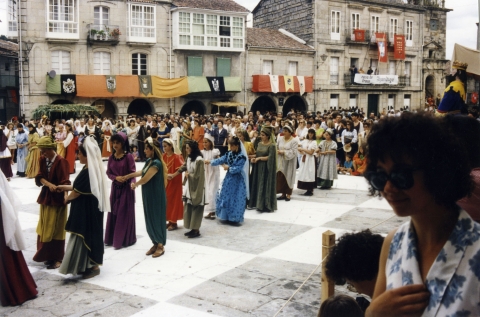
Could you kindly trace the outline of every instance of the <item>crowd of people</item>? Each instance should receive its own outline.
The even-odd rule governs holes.
[[[12,164],[17,161],[17,176],[34,178],[41,190],[38,200],[40,211],[35,261],[45,263],[47,269],[58,269],[61,274],[81,275],[86,279],[100,274],[105,245],[118,249],[136,244],[135,189],[141,186],[146,229],[153,246],[145,254],[156,258],[165,254],[166,232],[179,229],[178,221],[183,219],[186,238],[199,238],[203,219],[216,219],[232,225],[240,225],[244,220],[245,209],[254,209],[260,212],[275,212],[278,200],[291,201],[295,185],[306,196],[313,196],[315,190],[330,190],[340,173],[365,177],[369,182],[371,195],[384,195],[398,216],[410,216],[412,220],[386,236],[366,245],[371,250],[357,253],[369,263],[368,273],[354,274],[356,262],[343,261],[344,254],[328,258],[327,273],[335,280],[345,280],[373,299],[367,313],[371,316],[387,316],[394,310],[414,313],[436,308],[443,316],[462,307],[478,315],[478,284],[480,277],[472,267],[480,252],[480,233],[478,205],[479,197],[478,172],[480,165],[480,122],[466,116],[435,118],[427,113],[416,114],[405,111],[399,116],[366,114],[360,109],[351,108],[312,113],[291,112],[287,115],[264,113],[199,115],[193,112],[187,116],[169,115],[119,116],[116,120],[92,116],[67,120],[42,119],[9,123],[2,128],[0,147],[0,166],[6,181],[13,177]],[[458,296],[442,300],[438,283],[445,289],[453,266],[457,267],[450,293],[460,290],[474,294],[477,301],[470,306]],[[341,296],[324,302],[324,313],[328,307],[358,305]],[[69,176],[75,172],[76,160],[84,166],[72,183]],[[103,212],[108,212],[105,231],[103,227]],[[65,249],[65,232],[72,234]],[[405,293],[413,299],[403,306]],[[137,171],[135,162],[144,162],[143,168]],[[222,183],[220,177],[221,168],[227,172]],[[25,289],[35,290],[33,279]],[[439,261],[452,264],[442,266]],[[371,236],[362,233],[365,240]]]

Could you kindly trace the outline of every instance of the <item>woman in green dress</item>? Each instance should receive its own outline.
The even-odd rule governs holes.
[[[273,133],[273,129],[269,127],[264,127],[259,135],[261,140],[258,144],[256,151],[256,157],[251,159],[252,169],[250,187],[250,199],[248,203],[248,209],[256,209],[260,211],[265,211],[272,212],[277,209],[276,184],[277,173],[276,150]]]
[[[140,171],[126,175],[125,180],[135,177],[142,177],[139,181],[131,184],[132,190],[142,185],[142,196],[144,208],[145,219],[147,232],[153,244],[153,246],[147,251],[146,255],[152,255],[153,258],[159,257],[165,253],[164,247],[166,243],[166,193],[165,189],[167,184],[167,168],[164,162],[160,149],[159,142],[150,137],[145,140],[145,154],[147,158],[144,168]]]
[[[84,280],[100,274],[100,270],[99,266],[103,264],[104,245],[103,240],[103,212],[110,212],[110,202],[108,192],[108,184],[105,169],[102,162],[101,153],[97,143],[93,137],[87,137],[84,142],[79,148],[78,156],[81,164],[86,164],[77,177],[72,185],[61,185],[57,186],[57,191],[71,191],[65,200],[66,205],[71,202],[70,214],[64,230],[70,232],[70,236],[64,258],[59,270],[60,273],[77,275],[78,273],[82,274]]]

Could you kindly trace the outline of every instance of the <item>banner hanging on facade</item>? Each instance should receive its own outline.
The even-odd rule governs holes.
[[[388,62],[387,47],[386,34],[384,33],[377,33],[375,34],[378,47],[378,61],[381,62],[385,63]]]
[[[61,76],[60,74],[61,87],[61,91],[62,95],[67,96],[74,96],[77,94],[76,81],[76,75],[72,74],[62,74]]]
[[[375,75],[359,74],[355,74],[354,82],[358,84],[373,85],[398,85],[398,75]]]
[[[394,37],[394,59],[401,60],[405,60],[405,39],[404,35],[399,35],[395,34]]]
[[[357,29],[355,29],[353,33],[354,33],[356,43],[357,42],[365,42],[365,30]]]

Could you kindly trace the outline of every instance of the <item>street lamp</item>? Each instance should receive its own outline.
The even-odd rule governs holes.
[[[27,54],[23,54],[26,56],[23,59],[23,61],[28,62],[29,59],[28,58],[29,54],[33,47],[35,43],[30,41],[24,42],[23,41],[24,51]]]

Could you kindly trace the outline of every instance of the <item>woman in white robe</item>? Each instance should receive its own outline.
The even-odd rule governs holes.
[[[334,134],[333,129],[327,129],[324,134],[325,140],[321,141],[318,148],[318,152],[320,157],[320,160],[317,173],[317,182],[321,189],[329,189],[332,187],[334,179],[337,179],[336,161],[336,157],[337,143],[331,139]]]
[[[299,146],[298,151],[302,156],[300,163],[297,187],[299,189],[307,190],[303,195],[308,196],[313,196],[313,189],[316,188],[315,169],[316,162],[315,151],[318,149],[316,139],[316,133],[314,129],[309,129],[306,139],[301,142]]]
[[[206,196],[209,203],[210,204],[206,205],[204,211],[209,213],[204,217],[211,220],[216,218],[216,196],[220,186],[220,170],[218,166],[205,165],[205,186]],[[205,134],[203,142],[205,148],[201,152],[203,156],[205,161],[211,161],[220,157],[220,153],[219,149],[214,148],[214,138],[209,134]]]
[[[277,169],[276,192],[278,194],[283,194],[276,200],[281,200],[290,201],[295,182],[298,150],[298,138],[292,136],[293,130],[290,126],[286,125],[283,131],[284,136],[278,136],[277,147]]]

